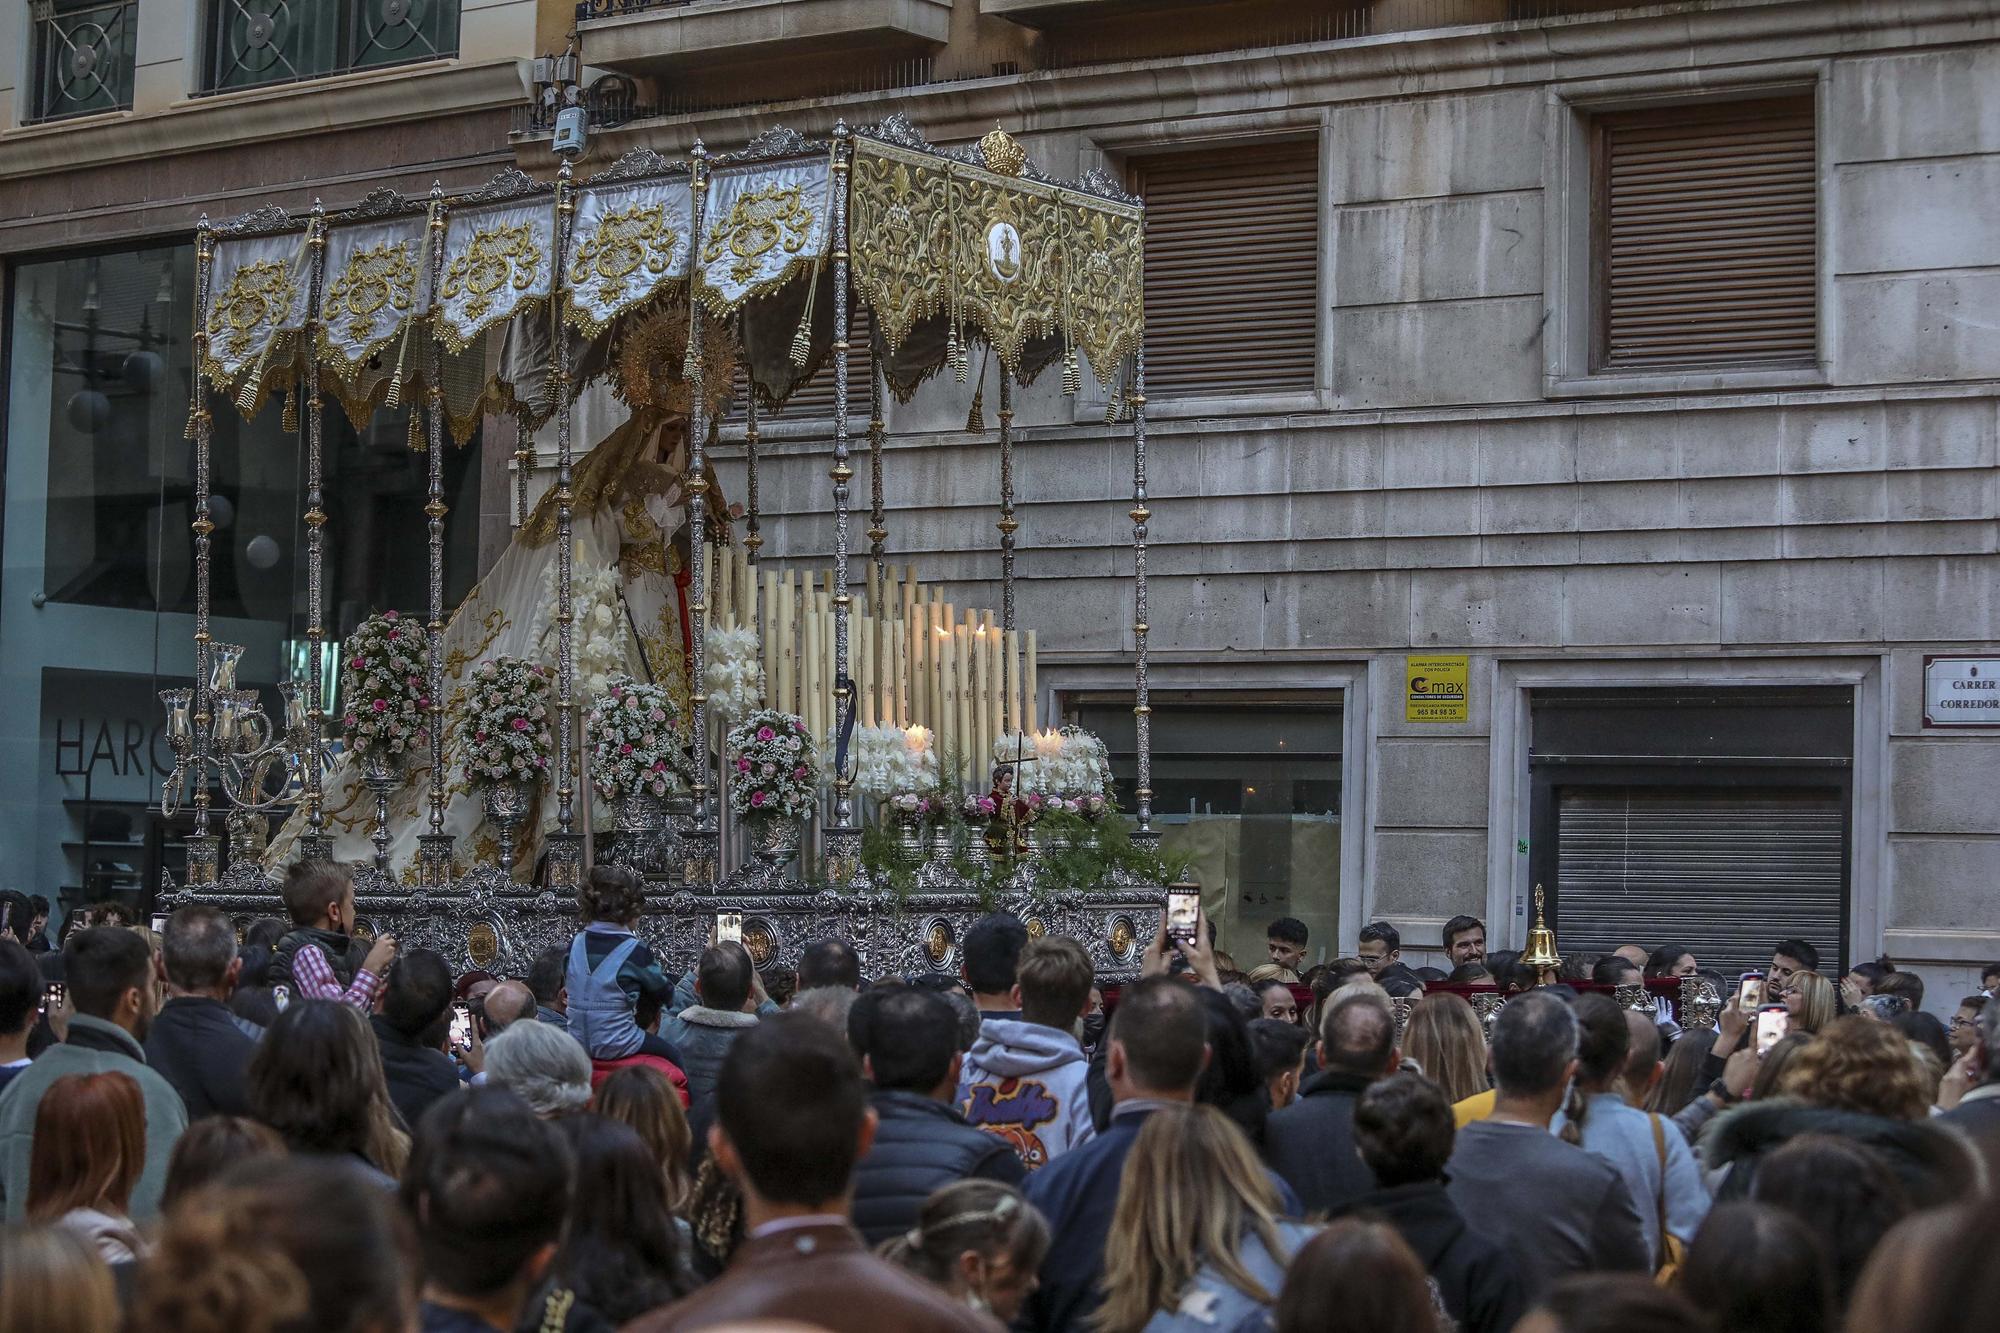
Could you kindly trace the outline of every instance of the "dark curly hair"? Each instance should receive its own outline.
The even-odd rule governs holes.
[[[584,922],[599,921],[624,924],[636,921],[644,909],[645,883],[638,873],[626,867],[611,865],[598,865],[593,867],[578,889],[579,915]]]

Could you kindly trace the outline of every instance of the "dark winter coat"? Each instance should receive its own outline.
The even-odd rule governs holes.
[[[227,1006],[214,998],[178,997],[168,1000],[157,1015],[144,1043],[147,1064],[169,1081],[184,1101],[190,1122],[214,1115],[250,1115],[244,1079],[257,1044],[241,1030]]]
[[[436,1101],[462,1086],[456,1066],[443,1052],[405,1035],[378,1016],[370,1020],[376,1035],[391,1101],[407,1126],[414,1129],[424,1112]]]
[[[1727,1171],[1715,1189],[1716,1201],[1751,1198],[1758,1167],[1771,1153],[1801,1135],[1820,1134],[1846,1139],[1876,1151],[1898,1177],[1919,1209],[1955,1202],[1978,1190],[1983,1174],[1981,1159],[1964,1136],[1934,1121],[1914,1122],[1812,1105],[1787,1097],[1750,1103],[1720,1115],[1703,1130],[1698,1153],[1708,1171]]]
[[[1307,1080],[1295,1104],[1269,1114],[1264,1131],[1264,1156],[1269,1167],[1289,1184],[1308,1213],[1337,1210],[1375,1187],[1373,1175],[1357,1154],[1353,1139],[1353,1115],[1360,1096],[1373,1080],[1363,1075],[1330,1069]]]
[[[938,1188],[968,1178],[982,1178],[1019,1186],[1028,1174],[1009,1142],[971,1126],[956,1108],[913,1091],[881,1091],[870,1098],[879,1122],[871,1150],[856,1168],[852,1221],[871,1247],[914,1227],[924,1201]]]
[[[1522,1279],[1505,1250],[1470,1227],[1439,1180],[1372,1191],[1357,1198],[1343,1213],[1376,1215],[1391,1224],[1409,1245],[1437,1287],[1446,1309],[1464,1333],[1508,1333],[1525,1312],[1526,1294]]]

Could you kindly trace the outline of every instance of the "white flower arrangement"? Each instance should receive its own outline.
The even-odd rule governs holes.
[[[572,567],[572,639],[578,695],[586,703],[605,694],[613,677],[626,672],[630,634],[622,603],[619,579],[615,567],[598,567],[579,562]],[[535,639],[550,664],[556,661],[558,627],[554,620],[559,604],[555,561],[544,566],[541,598],[537,608]]]
[[[429,659],[424,631],[417,623],[404,620],[392,609],[364,620],[345,643],[339,695],[343,701],[342,731],[347,750],[363,755],[373,752],[394,763],[429,739],[427,727]]]
[[[765,708],[751,713],[727,734],[727,751],[734,770],[730,787],[731,808],[741,817],[776,815],[802,819],[812,813],[817,801],[817,765],[814,742],[799,716]]]
[[[735,625],[710,626],[706,636],[706,659],[703,682],[709,706],[725,724],[746,717],[759,703],[761,666],[755,628]]]
[[[606,691],[595,700],[585,719],[591,746],[591,774],[594,787],[606,800],[619,800],[646,792],[661,798],[690,784],[694,772],[665,688],[620,675],[610,678]]]
[[[1042,732],[1031,738],[1032,761],[1022,766],[1021,790],[1064,799],[1066,810],[1075,802],[1089,807],[1092,796],[1107,804],[1112,777],[1107,752],[1099,737],[1070,725],[1056,731]],[[1094,819],[1106,808],[1070,810]]]
[[[539,782],[550,765],[554,746],[549,724],[551,680],[546,667],[507,655],[479,663],[453,700],[454,724],[457,730],[464,778],[476,786],[512,781]]]
[[[938,763],[928,730],[919,726],[907,730],[889,725],[856,728],[851,749],[856,765],[855,787],[865,795],[885,799],[904,793],[923,793],[936,787],[938,780]]]

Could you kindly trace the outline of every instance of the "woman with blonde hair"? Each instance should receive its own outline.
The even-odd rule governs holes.
[[[71,1230],[91,1244],[106,1263],[129,1263],[141,1257],[146,1248],[128,1213],[131,1196],[144,1167],[146,1155],[145,1102],[137,1082],[124,1073],[110,1071],[92,1074],[72,1074],[53,1081],[39,1103],[34,1126],[26,1210],[27,1219]]]
[[[995,1181],[973,1178],[947,1185],[934,1192],[920,1209],[917,1225],[904,1235],[884,1242],[876,1252],[883,1258],[924,1278],[975,1309],[991,1314],[1003,1324],[1010,1324],[1038,1284],[1038,1271],[1050,1245],[1047,1222],[1013,1187]]]
[[[1782,1001],[1790,1016],[1789,1027],[1790,1032],[1819,1033],[1838,1017],[1835,991],[1832,983],[1815,971],[1799,971],[1792,976],[1781,993]]]
[[[1265,1326],[1283,1283],[1286,1265],[1312,1234],[1312,1228],[1281,1220],[1279,1195],[1246,1137],[1227,1116],[1207,1105],[1174,1105],[1150,1112],[1127,1158],[1104,1259],[1104,1301],[1091,1323],[1097,1333],[1202,1333]]]
[[[120,1314],[115,1285],[110,1271],[88,1239],[68,1227],[15,1224],[0,1230],[0,1333],[106,1333],[119,1327]]]
[[[1401,1041],[1402,1053],[1417,1063],[1425,1075],[1442,1089],[1453,1105],[1487,1091],[1490,1086],[1486,1071],[1486,1046],[1484,1033],[1476,1013],[1462,996],[1444,992],[1425,996],[1412,1010]]]

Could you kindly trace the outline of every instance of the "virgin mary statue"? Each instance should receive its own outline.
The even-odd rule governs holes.
[[[578,828],[586,827],[590,785],[583,763],[582,718],[611,677],[622,674],[665,687],[681,720],[689,715],[687,568],[684,495],[692,392],[682,373],[689,322],[685,295],[676,292],[624,318],[610,349],[611,391],[629,415],[589,450],[574,473],[572,592],[578,716]],[[555,674],[557,518],[553,491],[546,494],[495,565],[451,615],[442,642],[446,719],[444,831],[455,836],[455,876],[478,864],[497,864],[500,840],[483,815],[481,795],[463,775],[460,729],[450,724],[463,682],[481,662],[505,655],[542,663]],[[324,778],[323,809],[336,860],[372,861],[375,800],[355,756],[342,754]],[[390,873],[406,885],[416,883],[418,836],[429,832],[429,745],[421,743],[404,768],[390,804]],[[714,422],[728,405],[737,353],[720,321],[708,321],[704,355],[708,419]],[[557,824],[553,781],[536,789],[535,804],[516,839],[516,866],[534,866],[544,834]],[[301,805],[274,836],[262,859],[268,871],[295,860],[306,817]],[[710,534],[727,538],[719,488],[710,487]]]

